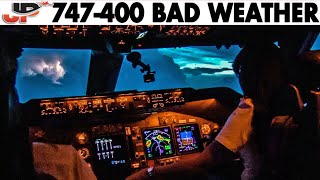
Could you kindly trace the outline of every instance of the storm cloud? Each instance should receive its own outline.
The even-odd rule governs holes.
[[[35,57],[30,57],[30,59],[26,60],[25,63],[21,64],[21,72],[23,76],[31,76],[42,75],[46,78],[51,80],[53,84],[62,84],[59,80],[63,78],[66,73],[66,71],[62,64],[63,60],[58,57],[50,57],[52,58],[41,57],[33,56]]]
[[[86,91],[88,76],[91,53],[91,50],[63,49],[53,49],[31,48],[24,48],[22,55],[18,60],[18,68],[16,86],[18,93],[20,102],[23,103],[31,99],[40,98],[62,97],[73,96],[80,96],[85,95]]]

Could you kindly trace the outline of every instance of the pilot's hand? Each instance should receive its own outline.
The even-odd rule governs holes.
[[[229,117],[227,121],[222,129],[219,133],[216,138],[216,140],[230,150],[234,152],[236,152],[239,150],[247,143],[252,130],[251,124],[253,117],[254,106],[252,102],[252,99],[246,98],[242,98],[238,106]]]

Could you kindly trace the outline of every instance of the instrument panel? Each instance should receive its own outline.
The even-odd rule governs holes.
[[[135,93],[117,94],[102,96],[82,97],[78,97],[61,99],[47,99],[41,100],[40,107],[40,116],[47,116],[60,115],[67,114],[65,115],[80,114],[90,114],[123,113],[123,112],[130,113],[130,112],[139,113],[154,111],[170,106],[185,104],[185,99],[183,93],[181,89],[178,89],[170,91],[144,92]]]
[[[80,127],[72,129],[67,129],[63,132],[48,128],[36,126],[30,127],[31,134],[33,141],[56,143],[52,141],[47,137],[68,136],[72,139],[70,143],[75,147],[81,157],[91,164],[92,167],[99,179],[104,179],[108,177],[114,179],[122,179],[134,172],[149,166],[165,166],[179,161],[182,159],[189,158],[195,153],[200,153],[208,143],[206,138],[213,132],[218,131],[219,125],[218,124],[201,118],[173,112],[161,112],[150,114],[148,118],[136,122],[120,123],[115,123],[96,125],[89,127]],[[163,119],[173,119],[173,121],[163,121]],[[202,132],[203,127],[207,127]]]
[[[227,117],[233,108],[227,109],[224,107],[214,98],[196,101],[190,97],[196,97],[186,89],[177,89],[173,90],[168,90],[144,92],[115,93],[111,94],[95,96],[46,99],[35,100],[27,103],[24,112],[27,112],[24,117],[29,120],[30,131],[29,136],[30,140],[34,142],[44,142],[62,144],[71,144],[78,152],[80,156],[90,164],[99,179],[123,179],[133,173],[143,168],[150,166],[165,166],[179,161],[183,159],[191,158],[196,153],[200,153],[214,138],[221,128],[221,123],[216,123],[227,119]]]

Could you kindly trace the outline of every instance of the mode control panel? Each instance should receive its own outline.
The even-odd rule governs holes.
[[[44,99],[40,101],[40,115],[43,116],[72,115],[95,114],[127,113],[140,113],[149,112],[160,111],[166,107],[171,106],[177,105],[181,105],[185,103],[184,91],[181,89],[177,89],[175,90],[168,90],[147,92],[143,92],[120,94],[113,94],[109,96],[92,96],[80,97],[57,99]]]

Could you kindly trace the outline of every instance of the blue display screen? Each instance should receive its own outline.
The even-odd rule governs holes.
[[[175,126],[174,129],[176,137],[177,145],[178,152],[182,154],[185,153],[195,152],[200,151],[203,149],[203,145],[201,141],[201,138],[198,125],[196,124],[189,124],[187,125],[183,125]]]

